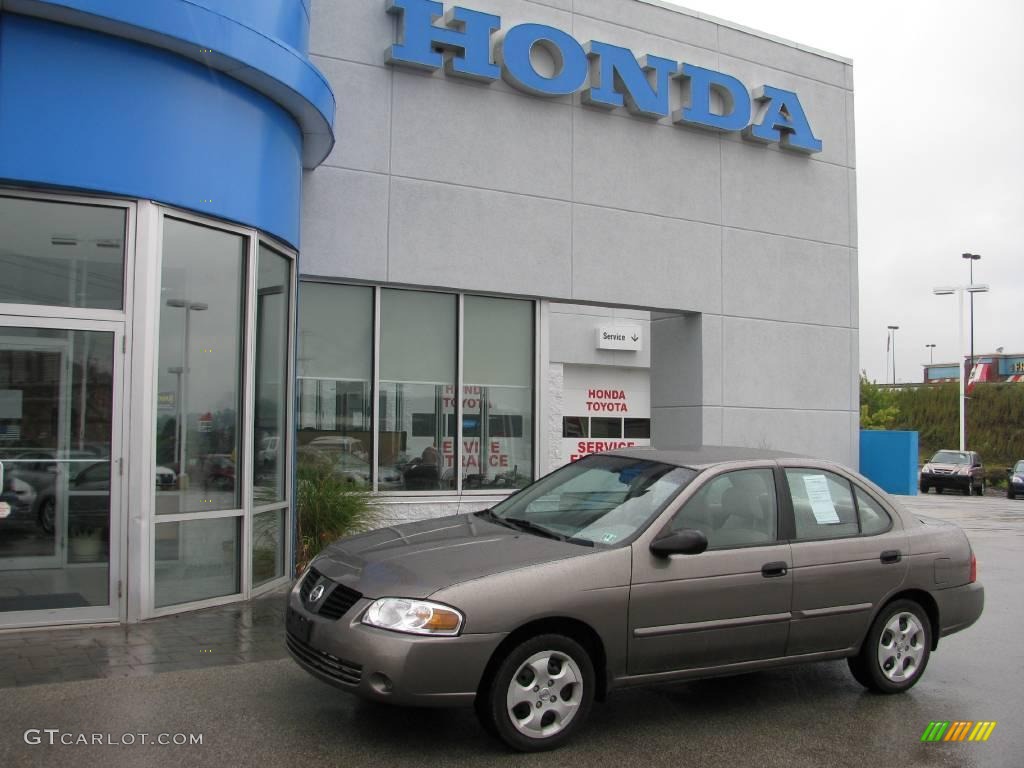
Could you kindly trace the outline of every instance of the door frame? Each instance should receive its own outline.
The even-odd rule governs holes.
[[[44,609],[0,613],[0,629],[87,623],[117,622],[123,620],[125,605],[122,586],[126,577],[127,558],[124,514],[128,480],[123,459],[127,436],[125,373],[128,367],[125,350],[125,323],[107,320],[80,320],[0,314],[0,329],[44,329],[111,333],[113,344],[111,453],[111,469],[108,578],[108,601],[107,605],[76,608]],[[65,537],[60,546],[58,567],[67,568],[66,555],[67,542]]]

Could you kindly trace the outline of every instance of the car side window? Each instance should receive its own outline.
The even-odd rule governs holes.
[[[830,472],[816,469],[785,469],[786,476],[792,500],[797,540],[815,540],[854,536],[860,534],[857,513],[849,482],[843,478]]]
[[[863,535],[875,535],[887,531],[891,526],[891,517],[877,501],[859,487],[854,486],[861,531]]]
[[[673,532],[688,529],[701,530],[709,540],[709,550],[770,543],[776,540],[777,508],[773,473],[771,469],[752,469],[729,472],[710,479],[682,507],[671,522],[670,528]]]

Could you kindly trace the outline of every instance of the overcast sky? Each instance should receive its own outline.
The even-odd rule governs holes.
[[[901,326],[896,333],[896,373],[899,381],[920,381],[930,342],[936,344],[935,362],[957,360],[958,330],[955,296],[937,297],[930,292],[935,285],[968,283],[968,262],[960,257],[964,251],[983,255],[975,265],[975,283],[989,283],[992,293],[975,297],[975,354],[996,350],[1024,353],[1024,82],[1024,3],[1019,0],[976,0],[970,4],[945,0],[863,0],[838,4],[807,0],[686,0],[676,4],[854,59],[860,280],[860,366],[873,379],[885,379],[887,325]]]

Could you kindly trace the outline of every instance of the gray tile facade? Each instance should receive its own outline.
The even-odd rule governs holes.
[[[486,85],[436,73],[419,73],[386,65],[385,50],[396,40],[395,18],[384,13],[384,0],[313,0],[311,50],[338,95],[337,146],[324,167],[305,175],[301,270],[320,277],[523,295],[540,299],[700,315],[696,341],[651,331],[652,405],[659,441],[678,443],[700,440],[772,447],[812,453],[856,465],[857,280],[853,76],[849,62],[715,20],[637,0],[461,0],[456,4],[502,16],[504,28],[527,21],[556,26],[584,43],[592,39],[731,73],[751,89],[766,84],[796,91],[824,151],[811,156],[713,133],[584,106],[578,96],[545,99],[522,94],[501,81]],[[673,107],[683,92],[674,85]]]

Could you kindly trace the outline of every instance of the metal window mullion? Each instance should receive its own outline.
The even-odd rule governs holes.
[[[371,488],[373,492],[377,492],[379,487],[380,445],[380,364],[381,338],[381,314],[382,290],[380,286],[374,286],[372,357],[371,387],[370,391],[371,405],[372,462],[371,471]]]
[[[297,515],[295,495],[296,417],[296,397],[298,393],[296,362],[298,347],[297,339],[298,329],[298,259],[294,252],[284,251],[290,263],[288,328],[287,379],[285,383],[286,391],[285,401],[286,415],[285,433],[279,441],[278,457],[285,456],[283,481],[285,501],[285,576],[290,578],[294,572],[295,553],[293,532]]]
[[[453,452],[453,470],[456,480],[455,490],[457,494],[461,495],[463,488],[462,463],[463,438],[464,378],[464,328],[465,296],[462,292],[457,295],[456,360],[456,383],[454,397],[455,405],[456,427],[455,444]]]
[[[546,385],[549,351],[550,347],[549,338],[550,304],[545,301],[535,301],[533,338],[534,344],[534,366],[532,406],[533,436],[531,473],[530,482],[548,472],[547,461],[543,473],[539,465],[541,456],[550,456],[549,435],[542,429],[541,424],[546,425],[548,421],[546,409],[551,407]]]
[[[246,262],[244,305],[245,319],[242,343],[243,398],[241,412],[242,434],[236,466],[240,471],[236,473],[236,484],[241,483],[242,530],[240,537],[241,578],[240,589],[243,598],[248,598],[251,592],[252,574],[252,527],[251,512],[253,504],[254,488],[255,390],[256,326],[259,236],[255,231],[250,229],[247,233],[248,243],[248,254]]]

